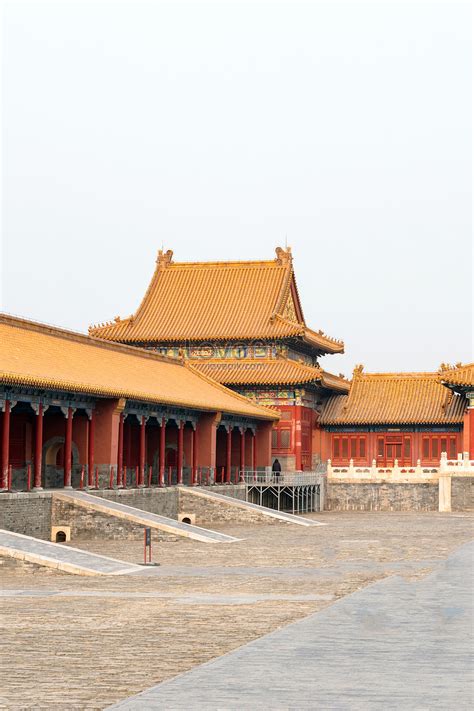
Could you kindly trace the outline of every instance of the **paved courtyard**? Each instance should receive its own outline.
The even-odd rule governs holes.
[[[406,581],[398,577],[387,578],[342,599],[324,610],[242,647],[231,653],[114,706],[123,711],[136,711],[166,709],[206,711],[249,709],[318,709],[374,711],[381,709],[472,709],[474,705],[473,642],[473,564],[474,544],[469,543],[454,552],[423,579]]]
[[[319,620],[318,638],[343,605],[349,605],[358,596],[344,597],[366,588],[356,613],[376,629],[381,619],[370,612],[375,602],[382,611],[391,594],[410,597],[409,589],[419,591],[428,606],[435,578],[429,577],[448,556],[473,537],[473,518],[470,514],[326,513],[313,516],[329,525],[307,528],[285,525],[221,526],[220,530],[243,540],[230,544],[209,544],[183,539],[156,544],[153,555],[161,567],[143,569],[139,574],[108,578],[82,578],[7,560],[2,567],[2,629],[0,639],[3,671],[0,709],[102,709],[193,668],[196,675],[212,668],[212,663],[200,670],[195,668],[253,641],[262,647],[266,662],[260,670],[260,681],[250,687],[263,689],[267,674],[280,676],[273,657],[284,670],[293,659],[301,669],[315,652],[311,642],[311,620]],[[202,689],[185,702],[188,709],[237,708],[286,708],[360,708],[342,703],[340,696],[323,698],[318,707],[314,672],[306,678],[315,683],[314,706],[304,706],[302,699],[288,697],[261,699],[249,698],[239,669],[248,646],[215,662],[226,671],[218,688],[234,685],[231,697],[214,707]],[[142,547],[139,542],[100,541],[82,542],[75,540],[72,545],[135,563],[141,561]],[[405,623],[396,613],[380,639],[393,638],[395,647],[401,649],[408,639],[417,639],[414,614]],[[349,636],[340,661],[333,658],[331,664],[360,671],[365,645],[359,644],[348,626],[348,635],[340,634],[339,644]],[[303,651],[288,646],[288,636],[299,619]],[[181,699],[163,701],[160,708],[183,708]],[[451,594],[449,568],[442,587],[449,598]],[[457,603],[450,614],[453,620],[460,618]],[[280,644],[277,634],[287,635],[285,644]],[[412,708],[401,702],[389,708]],[[170,689],[179,679],[160,688]],[[280,633],[257,639],[285,627]],[[414,708],[441,708],[423,704]],[[459,629],[451,626],[456,641]],[[323,615],[308,616],[325,609]],[[367,680],[359,676],[361,686]]]

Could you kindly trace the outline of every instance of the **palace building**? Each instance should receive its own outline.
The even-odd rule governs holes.
[[[440,370],[439,376],[439,380],[444,386],[448,388],[461,399],[465,407],[463,422],[463,435],[462,448],[460,451],[469,453],[471,458],[474,459],[474,362],[466,365],[459,365],[453,368],[443,365]]]
[[[271,463],[271,432],[278,415],[274,410],[260,406],[208,378],[189,362],[139,348],[95,339],[88,336],[0,314],[0,395],[1,453],[0,490],[80,486],[142,486],[146,484],[194,484],[204,476],[211,484],[216,468],[216,452],[223,452],[227,464],[226,481],[237,481],[242,470],[268,467]]]
[[[181,357],[197,371],[228,387],[257,404],[276,408],[280,418],[275,424],[272,433],[272,458],[278,458],[284,469],[300,471],[313,469],[321,460],[321,431],[319,425],[319,414],[326,400],[331,396],[348,394],[350,384],[342,377],[327,372],[319,366],[318,359],[321,355],[343,353],[344,343],[306,326],[295,278],[291,249],[276,248],[276,259],[265,261],[212,262],[174,262],[172,251],[159,251],[154,274],[136,313],[127,318],[116,317],[113,322],[89,328],[91,336],[153,351],[162,355]],[[216,454],[217,471],[226,476],[228,465],[225,446],[221,441]]]
[[[320,420],[324,432],[321,443],[322,459],[331,459],[333,465],[346,466],[351,460],[355,466],[368,466],[374,461],[378,467],[393,467],[396,461],[400,467],[414,467],[419,459],[423,466],[438,466],[443,452],[452,460],[462,452],[468,452],[474,458],[473,424],[474,420],[474,401],[474,364],[459,368],[423,373],[364,373],[361,365],[354,370],[349,393],[331,396],[324,403]]]
[[[265,470],[278,458],[284,471],[309,471],[330,459],[333,465],[376,466],[437,466],[444,451],[451,460],[464,451],[474,460],[474,364],[454,367],[443,366],[438,373],[364,373],[362,366],[356,367],[351,381],[323,370],[317,361],[321,355],[343,353],[344,343],[306,326],[296,284],[291,251],[278,248],[274,260],[262,261],[181,263],[172,260],[172,252],[159,252],[154,274],[136,314],[91,328],[88,336],[0,314],[0,359],[1,489],[67,486],[142,486],[146,484],[194,484],[206,477],[206,483],[239,482],[243,472]]]

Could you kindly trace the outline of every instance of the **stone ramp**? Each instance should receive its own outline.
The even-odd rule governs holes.
[[[72,503],[76,505],[108,515],[123,519],[135,524],[150,527],[171,534],[207,543],[231,543],[237,541],[237,538],[215,531],[179,522],[173,519],[146,511],[81,491],[54,492],[54,498]]]
[[[119,575],[131,573],[139,573],[143,570],[141,566],[81,550],[76,548],[46,541],[32,537],[0,529],[0,554],[8,557],[33,563],[65,572],[81,575]]]
[[[186,493],[193,496],[204,497],[216,501],[220,501],[228,505],[234,506],[247,511],[252,511],[258,514],[285,522],[302,526],[315,526],[328,525],[324,523],[285,512],[266,507],[229,496],[211,491],[191,488],[187,488]]]

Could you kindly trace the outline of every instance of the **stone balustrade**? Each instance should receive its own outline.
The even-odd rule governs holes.
[[[331,460],[328,460],[327,472],[328,480],[349,479],[353,479],[371,481],[379,480],[402,481],[412,481],[415,479],[430,479],[437,478],[439,468],[422,466],[420,460],[418,460],[416,466],[404,466],[400,467],[396,459],[393,467],[383,467],[377,466],[376,461],[372,460],[372,466],[366,466],[354,465],[352,458],[347,466],[333,466]]]
[[[457,476],[463,475],[470,476],[474,476],[474,459],[469,459],[469,452],[459,453],[457,459],[448,459],[446,452],[442,452],[441,457],[439,471],[440,474],[445,475],[451,474]]]
[[[474,476],[474,460],[470,460],[467,452],[458,455],[457,459],[450,461],[444,451],[441,456],[440,464],[436,467],[428,466],[423,466],[418,458],[416,466],[400,466],[396,459],[393,467],[383,467],[377,466],[376,461],[372,460],[371,466],[355,465],[352,458],[347,466],[333,466],[331,459],[328,460],[327,469],[328,480],[344,480],[348,479],[355,480],[371,481],[384,480],[406,482],[423,479],[439,479],[439,476],[447,476],[451,475],[458,476]]]

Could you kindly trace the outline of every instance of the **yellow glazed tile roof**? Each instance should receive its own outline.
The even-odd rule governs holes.
[[[474,386],[474,363],[464,365],[460,365],[454,368],[443,369],[439,375],[440,382],[449,386],[458,386],[465,387]]]
[[[48,389],[59,389],[114,398],[121,397],[153,403],[159,403],[208,411],[226,412],[262,419],[279,419],[273,410],[259,406],[199,373],[180,360],[164,357],[138,348],[102,341],[83,335],[0,314],[0,381],[4,384],[31,386]]]
[[[141,304],[133,316],[89,328],[90,334],[104,339],[130,343],[264,339],[299,338],[322,353],[344,352],[344,344],[319,332],[312,331],[305,324],[294,276],[291,252],[277,248],[277,259],[266,261],[174,263],[171,252],[159,252],[155,271]]]
[[[282,385],[316,383],[325,388],[345,392],[349,391],[349,382],[340,377],[331,374],[318,367],[305,365],[294,360],[284,358],[272,359],[247,359],[237,360],[192,361],[193,367],[217,381],[226,385]]]
[[[324,405],[320,420],[321,424],[330,425],[358,425],[385,424],[389,425],[418,424],[461,424],[466,403],[464,398],[456,396],[440,384],[438,373],[363,373],[360,367],[355,369],[349,395],[332,396]]]

